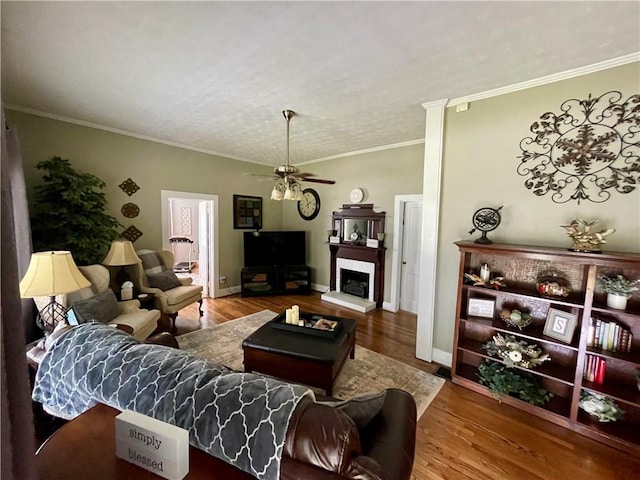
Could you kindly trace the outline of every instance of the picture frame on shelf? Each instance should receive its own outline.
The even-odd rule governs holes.
[[[548,312],[543,332],[543,334],[547,336],[568,344],[570,344],[573,338],[577,324],[577,315],[564,311],[552,308],[550,308]]]
[[[233,194],[233,215],[234,229],[251,229],[260,230],[262,227],[262,197],[259,197]]]
[[[476,298],[469,298],[467,308],[467,316],[472,317],[493,318],[495,313],[495,300],[482,299]]]

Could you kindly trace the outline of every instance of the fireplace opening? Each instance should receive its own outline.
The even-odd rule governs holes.
[[[346,269],[340,269],[340,291],[349,294],[367,299],[369,295],[369,274]]]

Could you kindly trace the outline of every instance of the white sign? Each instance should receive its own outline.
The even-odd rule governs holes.
[[[379,240],[373,239],[369,239],[369,237],[366,241],[366,245],[367,247],[378,248],[379,246]]]
[[[189,470],[189,435],[187,430],[126,409],[115,418],[116,444],[116,455],[120,458],[139,466],[170,480],[182,480],[187,474]]]
[[[488,318],[493,318],[494,316],[495,301],[475,298],[470,298],[468,301],[468,316],[472,316]]]
[[[338,236],[333,236],[329,237],[329,242],[332,243],[339,244],[340,242],[340,237]]]

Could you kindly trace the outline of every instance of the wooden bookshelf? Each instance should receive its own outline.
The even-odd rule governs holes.
[[[460,252],[459,274],[453,355],[452,382],[488,396],[492,394],[479,381],[478,366],[486,360],[501,362],[498,358],[492,357],[481,347],[497,334],[511,335],[530,344],[535,344],[551,357],[550,361],[532,369],[518,368],[534,375],[554,396],[545,406],[537,407],[514,397],[502,397],[502,402],[628,452],[640,453],[640,397],[635,376],[640,370],[640,293],[631,298],[625,311],[607,308],[604,294],[597,292],[596,281],[599,274],[610,275],[621,274],[630,279],[640,279],[640,255],[631,253],[580,253],[558,248],[505,244],[478,244],[467,241],[455,242]],[[614,352],[588,346],[589,327],[592,316],[620,323],[634,335],[630,353]],[[609,423],[600,423],[579,408],[580,393],[584,391],[607,395],[625,411],[624,419]],[[543,334],[548,311],[552,308],[576,315],[577,323],[573,337],[568,344]],[[569,283],[572,294],[563,298],[551,298],[540,295],[536,288],[536,280],[552,270]],[[465,282],[465,273],[477,274],[483,263],[490,265],[492,277],[503,276],[507,286],[498,289],[470,285]],[[607,366],[604,383],[590,382],[582,377],[589,354],[607,360]],[[531,325],[522,329],[508,326],[499,316],[501,309],[515,309],[530,313],[533,319]],[[494,318],[471,317],[467,313],[469,299],[495,300]]]

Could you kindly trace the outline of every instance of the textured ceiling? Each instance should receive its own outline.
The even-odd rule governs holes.
[[[298,113],[291,122],[291,161],[296,163],[423,138],[425,113],[421,103],[446,98],[456,98],[620,57],[640,51],[640,2],[170,2],[2,2],[2,97],[5,104],[100,125],[253,162],[275,165],[284,162],[285,122],[280,112],[287,107]]]

